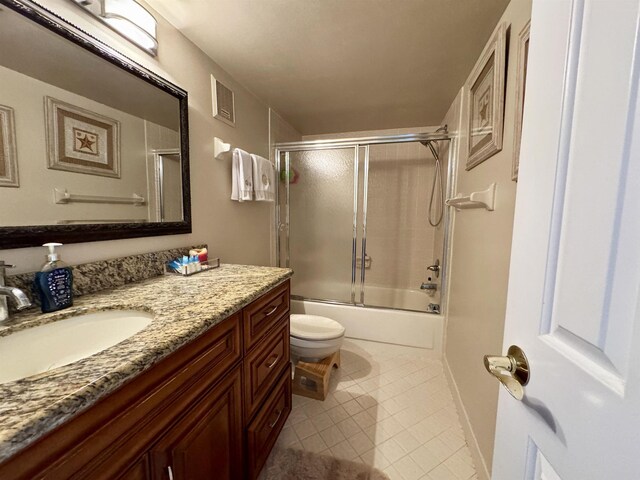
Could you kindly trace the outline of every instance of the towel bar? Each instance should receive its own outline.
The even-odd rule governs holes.
[[[55,224],[61,225],[84,224],[102,224],[125,223],[147,223],[148,219],[140,219],[83,219],[75,219],[57,220]]]
[[[145,202],[145,198],[134,193],[129,197],[101,196],[97,195],[91,195],[71,194],[65,189],[54,188],[54,199],[56,204],[66,204],[74,202],[85,203],[125,204],[129,204],[138,206],[142,206]]]

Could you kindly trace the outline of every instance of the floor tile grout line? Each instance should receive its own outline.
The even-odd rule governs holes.
[[[406,468],[415,477],[416,472],[424,472],[423,478],[428,479],[428,473],[439,467],[453,473],[448,467],[450,459],[462,451],[467,450],[458,460],[475,472],[468,477],[472,479],[476,472],[464,437],[457,433],[462,430],[448,384],[443,382],[444,377],[441,361],[421,356],[414,351],[408,352],[401,347],[383,347],[373,342],[345,341],[342,371],[330,382],[331,407],[313,400],[297,400],[292,417],[296,417],[297,423],[286,423],[289,428],[287,440],[289,445],[309,446],[321,449],[322,454],[329,454],[336,450],[336,446],[346,442],[354,455],[353,459],[366,465],[381,464],[380,470],[392,469],[395,464],[400,476]],[[435,445],[446,455],[437,454],[438,462],[426,472],[424,467],[410,456],[437,438]],[[410,397],[419,402],[423,402],[418,422],[409,426],[406,416],[408,411],[412,409]],[[380,447],[391,440],[399,455],[393,463],[385,455]],[[434,423],[426,434],[415,436],[411,427],[430,420]],[[328,430],[336,427],[344,439],[328,448],[331,442]],[[350,430],[344,432],[337,425],[351,419]],[[358,368],[350,368],[349,358],[355,358]],[[305,431],[311,434],[302,439],[297,431]],[[437,405],[433,412],[425,405]],[[294,428],[308,419],[308,424]],[[375,458],[365,459],[366,454],[370,454]],[[376,452],[384,461],[376,460]],[[456,447],[459,439],[464,443]],[[360,367],[367,362],[369,367]]]

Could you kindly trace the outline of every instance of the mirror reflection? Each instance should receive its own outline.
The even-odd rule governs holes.
[[[183,221],[179,99],[18,14],[6,8],[0,11],[0,180],[0,227],[74,224],[174,222]]]

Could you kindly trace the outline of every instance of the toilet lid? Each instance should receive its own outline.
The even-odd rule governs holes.
[[[290,317],[290,335],[298,338],[308,340],[328,340],[338,338],[344,335],[345,329],[341,324],[329,318],[315,315],[297,314],[292,314]]]

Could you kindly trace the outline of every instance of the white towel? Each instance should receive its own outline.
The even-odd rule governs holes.
[[[272,163],[268,160],[257,155],[252,154],[251,157],[253,165],[253,181],[255,197],[256,201],[266,201],[273,202],[275,199],[275,172]]]
[[[239,202],[252,200],[253,189],[252,168],[252,160],[250,154],[240,149],[234,148],[232,156],[232,192],[231,199]]]

